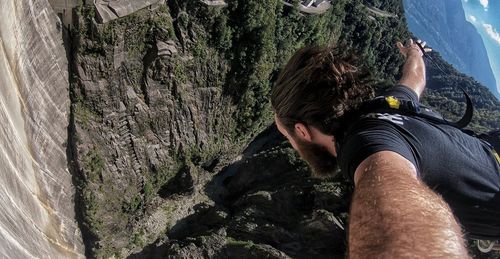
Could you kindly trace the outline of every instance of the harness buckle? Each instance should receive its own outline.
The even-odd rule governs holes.
[[[385,97],[385,99],[390,108],[397,109],[401,108],[400,107],[400,101],[396,98],[392,96],[389,96]]]

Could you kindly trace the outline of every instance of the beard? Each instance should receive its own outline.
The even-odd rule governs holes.
[[[301,158],[306,161],[312,171],[312,177],[321,179],[333,177],[337,175],[340,171],[337,162],[337,160],[325,147],[312,143],[299,140],[296,142],[299,150],[297,150]]]

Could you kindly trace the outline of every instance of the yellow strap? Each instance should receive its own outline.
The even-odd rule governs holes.
[[[497,162],[500,166],[500,157],[498,153],[493,149],[493,154],[496,159]]]
[[[399,109],[400,105],[400,101],[396,98],[392,96],[387,96],[385,99],[389,106],[394,109]]]

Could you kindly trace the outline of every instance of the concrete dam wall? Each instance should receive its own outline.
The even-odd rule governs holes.
[[[62,26],[47,0],[1,0],[0,6],[0,186],[0,258],[83,258],[84,249],[80,231],[75,219],[75,212],[73,200],[74,192],[71,175],[68,170],[66,153],[67,127],[69,119],[68,66],[62,38]]]

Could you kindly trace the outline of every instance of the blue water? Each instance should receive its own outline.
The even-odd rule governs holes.
[[[462,0],[463,5],[467,20],[474,25],[481,36],[485,45],[490,63],[497,83],[497,88],[494,94],[498,97],[500,97],[500,0]]]

